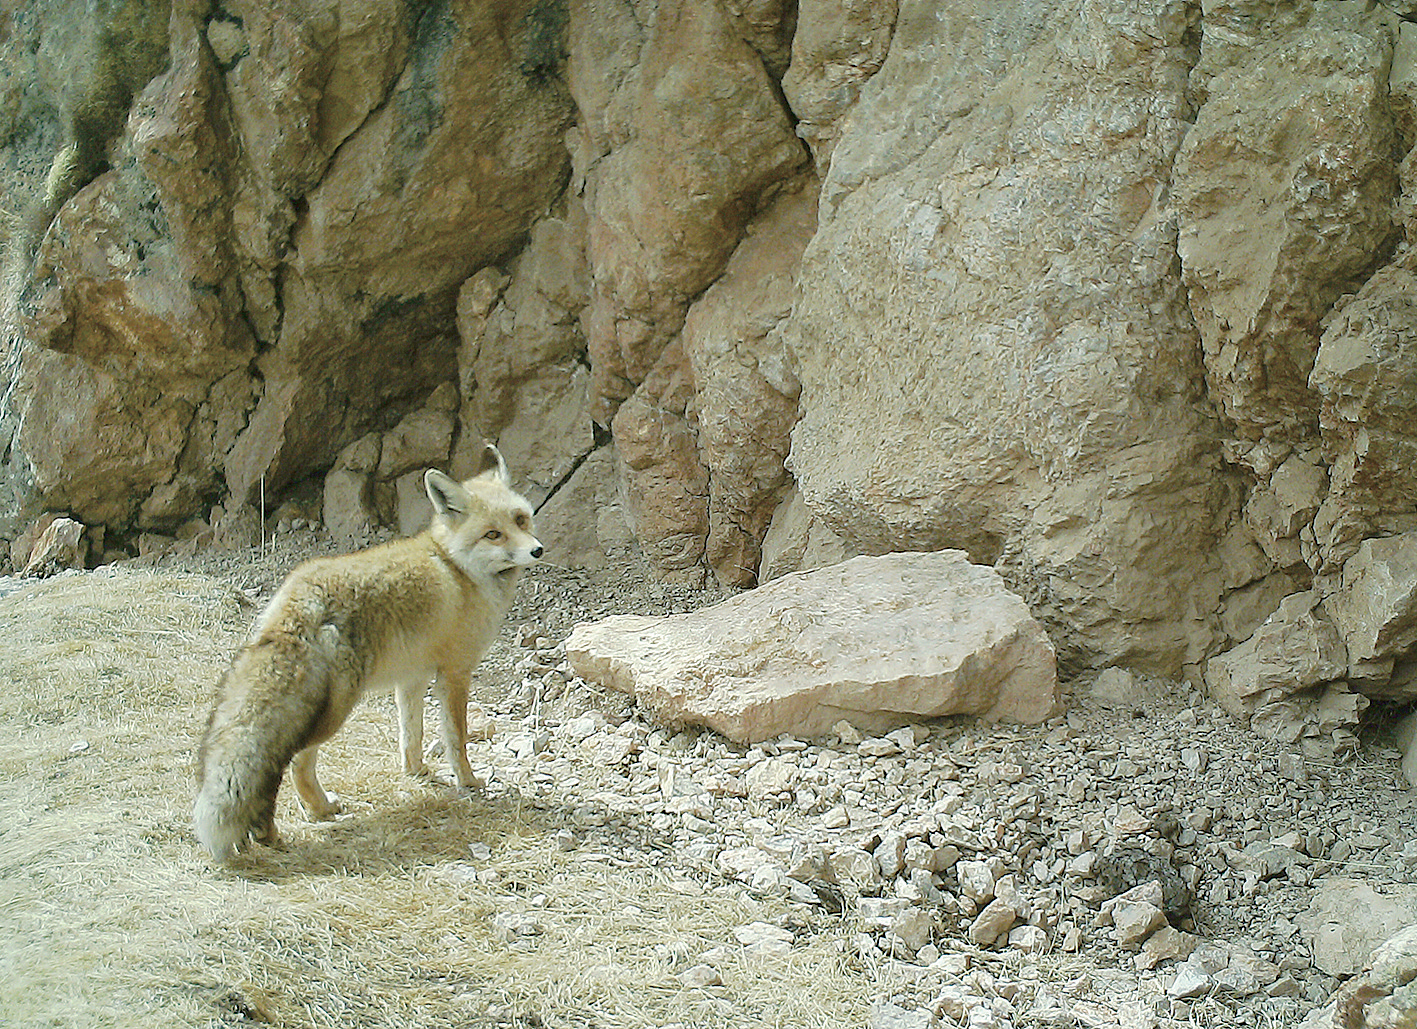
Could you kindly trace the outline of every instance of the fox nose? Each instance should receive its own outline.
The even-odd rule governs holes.
[[[543,553],[543,547],[539,544],[530,550],[531,558],[540,559]]]

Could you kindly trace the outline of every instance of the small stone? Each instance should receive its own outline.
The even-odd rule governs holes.
[[[829,866],[835,878],[853,883],[860,887],[873,886],[880,882],[880,873],[874,857],[868,852],[859,848],[846,848],[832,852],[829,858]]]
[[[782,957],[789,954],[794,937],[790,931],[768,923],[757,921],[733,929],[734,936],[748,953],[758,956]]]
[[[1047,949],[1048,943],[1048,935],[1041,927],[1029,925],[1015,927],[1009,931],[1007,941],[1010,948],[1028,954],[1034,954],[1041,953]]]
[[[1176,977],[1167,989],[1168,996],[1179,999],[1185,999],[1199,996],[1209,991],[1213,985],[1211,976],[1188,961],[1178,966]]]
[[[1151,934],[1142,945],[1142,952],[1137,959],[1138,967],[1148,970],[1154,968],[1163,961],[1185,961],[1194,950],[1197,942],[1196,937],[1179,931],[1168,925],[1164,925]]]
[[[701,989],[722,985],[723,981],[719,972],[710,965],[701,963],[693,966],[678,975],[677,979],[686,989]]]
[[[937,920],[933,913],[922,907],[912,906],[899,914],[891,922],[891,932],[901,943],[910,954],[914,955],[930,941],[938,926]]]
[[[832,726],[832,732],[844,746],[858,746],[863,740],[863,735],[853,724],[843,718]]]
[[[1003,900],[995,899],[986,906],[973,921],[968,932],[969,942],[981,947],[992,945],[1013,926],[1018,916],[1017,910]]]
[[[1199,774],[1205,771],[1209,760],[1208,753],[1202,748],[1187,747],[1182,749],[1181,754],[1182,762],[1189,771],[1194,774]]]
[[[858,913],[865,923],[883,928],[889,928],[894,919],[910,905],[906,899],[898,897],[860,897],[858,903]]]
[[[905,851],[908,839],[901,833],[890,833],[885,835],[875,849],[875,859],[882,877],[886,879],[893,879],[904,871]]]
[[[877,1001],[872,1004],[869,1016],[868,1029],[929,1029],[936,1024],[933,1014],[929,1009],[906,1009],[888,1001]]]
[[[977,902],[986,903],[994,898],[995,886],[995,875],[989,864],[983,861],[959,861],[955,866],[961,892]]]
[[[1127,949],[1135,949],[1152,934],[1167,924],[1164,912],[1158,907],[1146,902],[1136,902],[1120,901],[1112,909],[1114,935],[1119,945]]]
[[[866,738],[858,746],[858,752],[863,756],[873,758],[893,756],[901,753],[901,747],[894,741],[887,738]]]

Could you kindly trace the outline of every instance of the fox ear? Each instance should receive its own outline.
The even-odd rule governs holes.
[[[479,478],[485,477],[499,479],[502,484],[510,486],[510,479],[505,462],[497,447],[489,443],[485,445],[479,457],[478,469],[474,477]]]
[[[467,508],[467,494],[460,484],[442,472],[430,468],[424,473],[425,488],[436,515],[461,514],[465,513]]]

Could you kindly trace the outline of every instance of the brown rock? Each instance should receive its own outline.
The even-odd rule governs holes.
[[[1350,976],[1362,970],[1375,949],[1395,933],[1417,922],[1417,888],[1401,885],[1380,894],[1365,882],[1331,877],[1323,883],[1312,900],[1309,910],[1296,919],[1312,951],[1315,966],[1329,975]]]
[[[759,221],[755,221],[720,277],[689,310],[681,336],[696,388],[700,458],[709,470],[708,536],[705,545],[706,560],[721,583],[746,587],[757,582],[764,535],[789,477],[785,465],[800,390],[778,327],[791,311],[798,260],[815,228],[815,191],[811,180],[801,191],[785,193]]]
[[[588,219],[587,237],[592,286],[584,325],[598,394],[606,399],[596,414],[601,424],[649,373],[667,340],[680,327],[687,303],[714,280],[732,252],[761,192],[802,164],[806,156],[759,55],[744,41],[721,6],[684,0],[664,0],[652,21],[644,24],[616,5],[574,2],[570,20],[570,85],[583,119],[572,141]]]
[[[1348,1029],[1405,1029],[1417,1023],[1417,925],[1409,925],[1392,936],[1374,950],[1359,975],[1342,986],[1336,998],[1336,1016],[1333,1024]]]
[[[1259,704],[1276,698],[1270,694],[1287,695],[1342,678],[1348,671],[1347,653],[1339,632],[1319,606],[1320,596],[1314,591],[1288,596],[1248,641],[1208,661],[1204,680],[1212,698],[1234,716],[1248,722]]]
[[[337,467],[328,472],[324,481],[322,519],[324,525],[331,538],[354,542],[367,540],[379,521],[373,502],[371,477],[368,473]]]
[[[567,567],[597,569],[624,565],[638,560],[636,541],[630,529],[618,491],[615,451],[612,445],[595,450],[536,514],[536,535],[544,545],[548,560]]]
[[[586,303],[588,282],[583,250],[585,223],[582,207],[573,202],[568,218],[544,218],[533,227],[530,243],[505,276],[495,269],[483,269],[460,289],[458,326],[461,339],[459,354],[464,445],[477,437],[496,440],[509,465],[523,478],[522,492],[537,504],[595,447],[591,411],[594,401],[585,362],[586,346],[578,318]]]
[[[620,463],[626,512],[645,557],[662,576],[694,582],[703,580],[704,543],[708,532],[708,474],[700,462],[692,410],[688,406],[694,397],[692,380],[682,346],[677,341],[665,349],[660,361],[630,399],[617,411],[612,427]]]
[[[1181,612],[1215,611],[1226,580],[1216,544],[1236,509],[1236,485],[1219,462],[1218,430],[1201,389],[1196,330],[1176,273],[1174,224],[1154,183],[1167,182],[1189,118],[1183,87],[1186,20],[1158,18],[1146,34],[1119,35],[1097,8],[1070,19],[995,17],[989,4],[966,5],[944,20],[935,4],[902,1],[887,57],[842,125],[820,196],[818,231],[804,253],[792,318],[783,326],[803,389],[789,460],[802,499],[822,525],[858,553],[960,546],[983,564],[1005,559],[1020,578],[1038,584],[1037,608],[1069,662],[1094,666],[1116,663],[1174,675],[1203,656],[1215,641],[1211,622]],[[941,63],[942,52],[969,57]]]
[[[473,271],[506,256],[563,187],[568,163],[562,139],[572,108],[557,80],[529,78],[520,65],[528,43],[530,0],[503,0],[490,5],[434,5],[409,27],[406,51],[386,18],[381,29],[374,12],[351,21],[327,86],[350,89],[348,97],[328,92],[320,99],[321,146],[339,144],[321,177],[303,198],[305,209],[282,246],[279,338],[265,364],[266,388],[239,461],[227,461],[230,489],[241,496],[261,474],[275,489],[332,460],[337,448],[448,378],[456,362],[453,318],[458,288]],[[323,31],[310,24],[324,17],[343,27],[332,8],[290,16],[282,30],[297,35]],[[402,66],[387,93],[380,86],[388,64],[404,53]],[[377,52],[364,68],[357,54]],[[273,451],[266,443],[274,434],[283,442]],[[333,135],[325,139],[327,113]],[[490,37],[506,45],[485,46]]]
[[[86,566],[88,547],[84,526],[75,520],[58,516],[39,535],[20,574],[25,577],[46,577],[65,569],[81,569]]]
[[[410,413],[384,436],[377,471],[378,478],[385,480],[394,479],[411,470],[421,472],[429,467],[443,468],[447,465],[455,422],[453,414],[434,406],[425,406]]]
[[[1208,83],[1210,96],[1177,155],[1174,182],[1181,221],[1178,243],[1186,285],[1205,349],[1207,382],[1224,415],[1248,439],[1266,434],[1294,440],[1309,434],[1318,413],[1318,399],[1306,386],[1318,344],[1320,318],[1340,295],[1356,288],[1395,233],[1390,211],[1396,191],[1391,119],[1385,108],[1390,43],[1381,36],[1314,23],[1255,49]]]
[[[803,0],[799,3],[797,30],[792,39],[792,62],[782,80],[782,89],[798,120],[797,133],[810,145],[819,174],[826,171],[840,128],[840,123],[855,104],[864,82],[879,70],[887,55],[897,14],[897,0],[864,3],[847,0]]]
[[[1347,647],[1348,660],[1352,665],[1405,656],[1417,640],[1417,532],[1398,536],[1364,540],[1356,552],[1345,564],[1340,585],[1323,603],[1341,632]]]
[[[1364,536],[1412,531],[1417,525],[1412,513],[1417,504],[1417,352],[1417,278],[1408,261],[1381,269],[1341,308],[1325,329],[1308,383],[1321,399],[1320,424],[1325,447],[1332,457],[1330,489],[1313,524],[1324,570],[1335,569],[1351,556]]]

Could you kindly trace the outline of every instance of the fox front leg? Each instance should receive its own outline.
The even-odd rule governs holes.
[[[396,689],[395,696],[399,719],[399,743],[404,773],[410,776],[424,778],[430,774],[423,757],[423,731],[424,695],[427,684],[426,680],[416,680],[400,683]]]
[[[451,671],[440,670],[434,688],[440,707],[442,740],[454,780],[459,787],[466,789],[478,789],[486,784],[473,773],[466,755],[467,733],[467,706],[471,669]]]

